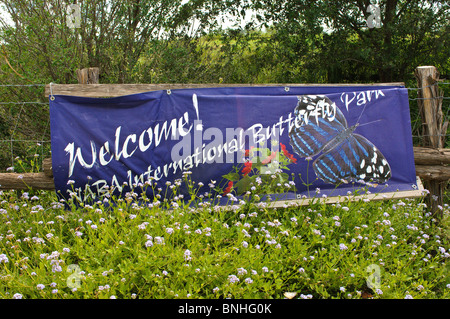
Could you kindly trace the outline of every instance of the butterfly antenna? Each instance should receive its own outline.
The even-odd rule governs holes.
[[[363,114],[368,103],[366,103],[365,102],[364,107],[358,118],[358,121],[357,119],[356,123],[360,123],[360,118],[362,117],[362,113]]]
[[[384,119],[379,119],[377,120],[376,120],[362,124],[359,124],[359,127],[363,126],[377,122],[381,121]]]

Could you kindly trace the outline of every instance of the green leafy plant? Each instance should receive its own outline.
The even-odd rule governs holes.
[[[281,151],[274,151],[267,148],[253,147],[244,151],[244,155],[245,161],[243,165],[234,167],[233,171],[223,176],[228,181],[224,194],[227,195],[234,189],[237,195],[248,194],[254,192],[260,194],[272,194],[283,193],[287,191],[296,191],[295,185],[290,179],[290,175],[285,171],[289,171],[288,165],[297,162],[297,159],[287,151],[285,145],[280,142]]]
[[[34,195],[14,191],[0,192],[0,298],[52,299],[75,298],[101,299],[106,298],[282,298],[411,298],[449,298],[450,291],[447,260],[449,256],[448,223],[437,227],[422,200],[353,201],[350,196],[339,203],[328,205],[316,201],[307,206],[291,205],[278,209],[256,204],[222,207],[212,205],[213,199],[191,194],[202,202],[195,206],[182,204],[176,191],[165,202],[162,197],[151,199],[139,193],[137,184],[135,191],[117,196],[105,195],[93,204],[75,205],[68,211],[52,192],[40,192]],[[449,208],[447,204],[442,209],[448,222]],[[164,189],[155,189],[156,194],[164,194]],[[106,199],[115,205],[104,206]],[[78,199],[71,197],[67,204]]]

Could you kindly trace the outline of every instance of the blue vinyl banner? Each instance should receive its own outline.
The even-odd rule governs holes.
[[[304,197],[345,195],[363,188],[375,192],[411,191],[417,188],[413,152],[411,128],[407,89],[401,86],[375,86],[222,87],[218,88],[163,90],[110,98],[90,98],[56,95],[50,101],[52,160],[56,191],[65,198],[75,190],[80,199],[93,200],[113,189],[115,194],[122,194],[140,188],[151,199],[158,193],[166,196],[176,187],[178,195],[189,196],[189,187],[183,182],[187,176],[199,189],[197,195],[203,194],[224,200],[254,193],[279,194],[284,199],[296,199]]]

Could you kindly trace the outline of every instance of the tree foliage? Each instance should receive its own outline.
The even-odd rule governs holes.
[[[19,81],[68,83],[75,82],[75,69],[93,66],[101,67],[101,83],[125,83],[154,81],[217,82],[219,78],[229,82],[377,82],[404,81],[412,78],[414,67],[430,63],[447,72],[450,64],[448,53],[450,38],[450,1],[395,0],[354,0],[350,1],[334,0],[263,0],[259,1],[241,0],[131,0],[121,1],[101,0],[79,1],[82,19],[80,28],[70,29],[66,23],[68,1],[54,0],[2,0],[3,9],[11,16],[12,23],[2,20],[1,36],[4,56],[11,65],[3,64],[2,69],[10,71],[3,81],[9,83]],[[368,8],[372,4],[380,9],[380,28],[368,26],[368,22],[375,13]],[[233,17],[246,24],[229,25],[225,31],[222,26],[223,20]]]
[[[359,0],[348,1],[336,0],[307,0],[283,1],[263,0],[254,3],[254,8],[264,12],[264,21],[270,21],[277,31],[276,36],[288,45],[298,46],[302,41],[307,43],[308,47],[306,51],[297,51],[295,58],[314,62],[315,66],[328,75],[324,80],[328,82],[357,81],[379,81],[383,82],[400,81],[411,75],[415,67],[421,64],[432,64],[444,69],[449,67],[448,50],[450,39],[450,1],[395,0],[383,0],[379,1]],[[381,27],[369,28],[367,22],[374,13],[368,10],[372,2],[379,8]],[[430,52],[436,53],[430,56]]]
[[[37,82],[48,82],[69,83],[75,81],[74,69],[92,66],[100,67],[103,81],[119,83],[131,82],[130,74],[151,40],[169,36],[174,32],[169,27],[175,24],[182,25],[181,18],[189,20],[187,15],[180,15],[181,0],[133,0],[117,1],[101,0],[79,1],[81,9],[81,23],[79,28],[70,28],[67,23],[68,13],[68,3],[60,0],[2,0],[3,8],[11,17],[12,23],[2,20],[3,27],[1,37],[6,46],[7,55],[14,61],[19,73],[30,80]]]

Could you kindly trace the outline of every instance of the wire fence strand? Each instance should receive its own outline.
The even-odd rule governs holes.
[[[49,102],[44,99],[44,89],[47,84],[0,84],[0,90],[1,94],[0,103],[0,172],[13,170],[17,172],[36,172],[41,170],[43,158],[50,156],[51,145],[50,130]]]
[[[440,134],[436,134],[432,135],[423,133],[423,129],[424,125],[420,116],[419,107],[419,101],[436,100],[442,102],[442,117],[443,115],[442,123],[449,123],[450,113],[450,102],[449,104],[450,97],[448,96],[450,93],[450,82],[442,81],[438,81],[430,85],[418,88],[407,88],[409,92],[409,96],[411,115],[412,128],[412,132],[413,142],[416,144],[421,144],[424,138],[436,136],[440,138],[444,138],[446,142],[446,147],[450,147],[449,142],[446,138],[450,136],[450,131],[448,127],[446,132],[441,132]],[[439,96],[429,97],[426,98],[419,96],[420,89],[421,90],[429,88],[434,88],[432,87],[438,88],[438,92]],[[417,96],[410,96],[415,94],[416,92]]]

